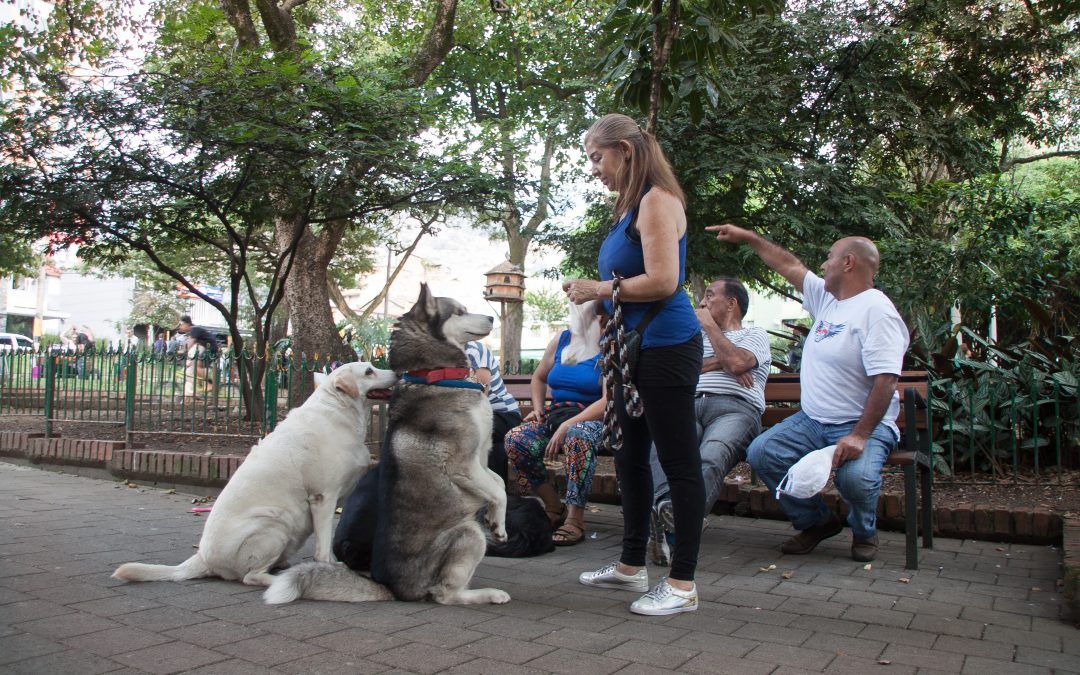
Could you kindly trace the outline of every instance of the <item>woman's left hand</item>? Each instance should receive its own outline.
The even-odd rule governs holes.
[[[599,289],[602,282],[594,280],[584,279],[576,279],[563,282],[563,289],[569,300],[575,304],[582,304],[599,298]]]
[[[567,420],[558,427],[546,446],[544,457],[545,461],[554,461],[561,449],[569,428],[572,426],[572,420]]]

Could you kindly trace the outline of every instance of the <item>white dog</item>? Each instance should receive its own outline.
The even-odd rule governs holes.
[[[197,553],[177,566],[124,563],[111,576],[129,581],[178,580],[215,576],[252,585],[269,585],[273,579],[270,569],[287,566],[290,557],[314,531],[316,542],[315,561],[332,562],[333,515],[339,498],[349,491],[369,466],[370,458],[365,441],[370,408],[364,399],[384,397],[399,378],[391,371],[379,369],[361,361],[338,367],[301,407],[293,410],[274,431],[256,445],[223,490],[207,519]]]

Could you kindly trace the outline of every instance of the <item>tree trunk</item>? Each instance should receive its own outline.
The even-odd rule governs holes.
[[[523,303],[503,303],[504,308],[502,320],[501,353],[500,359],[503,367],[507,373],[516,373],[520,371],[521,349],[520,350],[523,319]]]
[[[500,352],[500,361],[511,372],[516,372],[520,358],[522,325],[524,316],[523,303],[503,303],[502,328]],[[521,235],[521,223],[519,215],[515,209],[503,220],[507,234],[509,253],[509,262],[524,270],[525,261],[529,240]]]
[[[649,108],[646,130],[655,135],[657,130],[663,71],[670,57],[673,45],[679,31],[680,8],[679,0],[669,0],[668,13],[663,31],[661,27],[664,23],[660,18],[663,13],[663,0],[652,0],[651,10],[655,27],[652,38]]]
[[[280,251],[284,253],[297,235],[298,228],[302,228],[292,259],[285,289],[292,329],[292,355],[294,364],[307,363],[307,373],[293,371],[293,402],[298,405],[312,392],[313,379],[310,373],[316,359],[321,362],[333,360],[352,361],[356,356],[345,349],[333,319],[327,281],[328,266],[344,232],[345,222],[328,223],[317,236],[313,235],[306,223],[298,218],[277,218],[275,225],[275,238]]]

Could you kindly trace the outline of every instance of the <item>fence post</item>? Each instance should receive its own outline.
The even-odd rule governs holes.
[[[54,403],[56,379],[56,367],[58,356],[49,353],[45,360],[44,414],[45,418],[45,438],[52,438],[52,419],[54,411]]]
[[[137,386],[136,371],[137,358],[134,351],[129,351],[121,357],[125,362],[125,406],[124,410],[125,428],[125,447],[129,448],[133,447],[133,436],[135,417],[135,395]]]
[[[276,358],[270,358],[267,363],[266,373],[264,375],[264,400],[263,423],[263,435],[268,434],[273,431],[276,425],[276,411],[277,407],[276,403],[278,386],[277,379]]]

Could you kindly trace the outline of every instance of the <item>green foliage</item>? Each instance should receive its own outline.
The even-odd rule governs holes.
[[[992,344],[975,332],[965,328],[960,331],[975,346],[970,356],[952,359],[943,354],[934,355],[940,377],[935,383],[933,405],[936,418],[945,420],[938,434],[937,452],[944,452],[943,441],[950,438],[953,456],[948,457],[954,471],[973,470],[1004,476],[1009,468],[1032,471],[1054,465],[1060,467],[1080,450],[1077,432],[1080,425],[1077,390],[1080,373],[1080,341],[1071,336],[1044,337],[1039,335],[1009,348]],[[952,341],[946,345],[955,350],[956,342]]]
[[[534,330],[542,326],[553,326],[566,323],[568,319],[568,306],[566,296],[562,292],[553,290],[543,290],[539,291],[526,291],[525,298],[526,312],[530,319]]]
[[[742,0],[738,2],[717,2],[713,0],[683,0],[677,3],[681,14],[679,32],[662,75],[658,110],[665,115],[680,109],[687,111],[698,122],[706,109],[719,107],[731,94],[718,75],[725,67],[727,56],[744,48],[735,26],[754,16],[778,11],[782,3],[771,0]],[[616,0],[602,21],[599,40],[605,51],[599,62],[600,84],[614,88],[612,94],[621,107],[635,109],[643,115],[649,113],[654,34],[666,23],[671,0],[667,4],[650,0]],[[661,13],[657,18],[652,15],[653,6],[659,6]]]
[[[188,304],[173,292],[155,290],[151,289],[137,290],[132,300],[131,312],[125,322],[128,325],[145,324],[158,327],[171,327],[177,324],[181,315],[186,313]]]
[[[355,352],[361,360],[368,361],[379,367],[384,368],[388,367],[388,352],[390,336],[393,326],[394,320],[390,318],[374,317],[370,316],[360,321],[347,321],[339,325],[339,330],[343,333],[345,341]]]
[[[33,274],[40,263],[40,257],[36,256],[26,239],[17,235],[5,233],[0,233],[0,277],[11,275],[20,276],[29,276]]]

